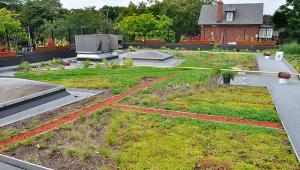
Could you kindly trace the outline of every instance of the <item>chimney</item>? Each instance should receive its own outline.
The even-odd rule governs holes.
[[[217,23],[221,23],[222,22],[223,14],[223,2],[224,1],[220,0],[217,2]]]

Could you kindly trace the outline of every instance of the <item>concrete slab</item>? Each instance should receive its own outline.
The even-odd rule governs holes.
[[[41,92],[54,88],[59,87],[57,86],[45,83],[43,83],[35,81],[28,80],[15,78],[0,78],[0,104],[23,97],[29,96],[34,94],[37,93]]]
[[[74,103],[99,94],[104,92],[103,91],[97,90],[74,89],[73,89],[67,89],[67,93],[71,94],[70,95],[51,101],[28,109],[6,117],[0,119],[0,127],[2,127],[22,120],[41,114],[61,107]]]
[[[120,58],[125,58],[123,59],[129,58],[133,60],[147,60],[160,61],[164,61],[172,58],[174,57],[170,54],[162,52],[155,50],[138,50],[140,51],[126,53],[122,54],[119,55]]]

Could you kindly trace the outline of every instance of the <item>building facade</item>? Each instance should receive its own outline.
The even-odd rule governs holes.
[[[237,44],[237,42],[246,41],[256,41],[264,39],[264,40],[272,38],[273,34],[273,26],[263,25],[263,9],[264,4],[260,3],[248,4],[225,4],[220,0],[219,0],[217,5],[204,5],[201,10],[200,17],[198,22],[201,28],[201,39],[214,41],[217,44]]]

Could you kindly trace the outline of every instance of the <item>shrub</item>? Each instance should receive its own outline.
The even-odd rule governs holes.
[[[32,146],[34,142],[33,138],[29,138],[31,139],[27,139],[21,142],[20,144],[23,146]]]
[[[68,138],[70,142],[80,141],[81,140],[81,136],[79,132],[73,132],[69,134]]]
[[[124,66],[125,68],[129,68],[133,66],[133,62],[132,59],[127,58],[124,62]]]
[[[31,69],[30,63],[26,61],[24,61],[19,65],[19,69],[26,72],[29,72]]]
[[[16,150],[18,146],[18,145],[14,143],[9,145],[5,148],[4,149],[3,151],[6,152],[12,152]]]
[[[222,67],[217,66],[215,67],[214,67],[212,71],[213,75],[220,75],[222,73],[221,68]]]
[[[42,150],[46,148],[47,148],[47,144],[45,140],[41,140],[39,144],[37,144],[37,148],[40,150]]]
[[[86,117],[85,115],[81,114],[79,119],[81,120],[79,121],[85,121]]]
[[[223,73],[222,71],[222,76],[228,78],[232,79],[233,81],[234,79],[234,78],[236,75],[236,73],[232,71],[224,71]]]
[[[51,148],[51,153],[55,153],[58,152],[59,148],[59,145],[57,144],[53,144],[52,146],[51,144],[50,150]]]
[[[135,47],[131,46],[129,46],[128,49],[129,51],[134,52],[136,51]]]
[[[89,60],[87,60],[83,62],[83,67],[84,69],[88,69],[92,64]]]
[[[90,149],[85,149],[81,152],[80,157],[81,159],[85,161],[88,160],[90,160],[94,155],[94,151],[93,151]]]
[[[116,69],[121,67],[120,66],[118,63],[114,62],[112,62],[111,67],[112,69]]]
[[[47,141],[51,140],[53,138],[54,134],[54,132],[52,131],[48,131],[50,132],[46,132],[44,135],[44,139]]]
[[[294,55],[300,54],[300,44],[299,44],[296,42],[291,42],[293,43],[284,44],[282,45],[281,50],[285,52],[283,53]]]
[[[76,148],[74,147],[69,147],[65,149],[64,152],[64,156],[69,157],[75,157],[78,153]]]
[[[111,64],[107,59],[103,59],[102,61],[105,65],[106,68],[111,68]]]
[[[95,68],[95,69],[99,70],[101,67],[102,66],[98,63],[96,63]]]
[[[107,158],[111,156],[111,154],[109,150],[110,149],[104,148],[100,148],[99,151],[100,155],[101,155]]]
[[[53,58],[50,62],[50,65],[53,66],[59,65],[63,63],[62,62],[61,60],[57,58]]]

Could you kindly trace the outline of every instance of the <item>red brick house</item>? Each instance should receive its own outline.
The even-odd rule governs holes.
[[[254,41],[258,39],[263,39],[272,38],[273,32],[273,26],[263,25],[263,15],[264,5],[263,3],[241,4],[224,4],[221,0],[215,5],[205,5],[202,7],[198,24],[201,26],[201,39],[214,41],[217,44],[235,44],[239,41]]]

